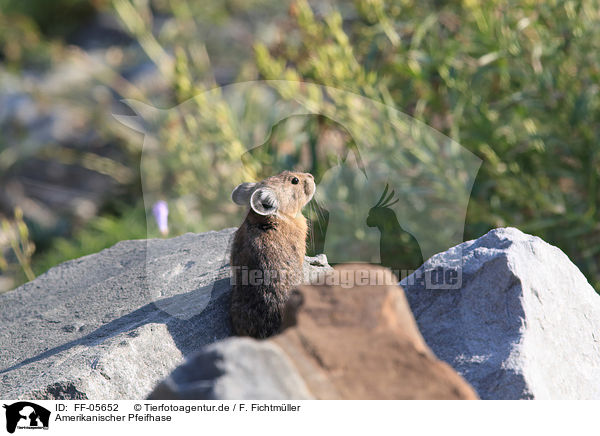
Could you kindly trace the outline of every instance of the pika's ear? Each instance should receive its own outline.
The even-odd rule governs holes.
[[[275,214],[279,207],[279,203],[277,199],[276,195],[274,191],[268,188],[264,187],[255,190],[252,194],[250,200],[250,206],[257,214],[266,216]]]
[[[254,191],[258,183],[242,183],[235,188],[231,194],[231,198],[234,203],[244,206],[249,204],[250,197]]]

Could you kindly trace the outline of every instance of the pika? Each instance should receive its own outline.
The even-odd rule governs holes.
[[[306,219],[300,211],[313,198],[316,188],[313,176],[307,173],[285,171],[277,175],[269,177],[258,183],[243,183],[236,187],[232,193],[232,199],[236,204],[249,207],[245,219],[235,234],[231,252],[230,263],[232,270],[232,288],[230,314],[234,335],[266,338],[280,331],[284,307],[291,289],[302,282],[303,276],[303,263],[306,250],[306,241],[308,228]]]

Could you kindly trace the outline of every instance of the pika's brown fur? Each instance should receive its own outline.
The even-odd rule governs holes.
[[[315,191],[314,177],[307,173],[285,171],[277,175],[270,177],[258,183],[245,183],[238,186],[232,193],[232,200],[238,204],[250,206],[244,221],[235,233],[230,262],[232,269],[232,298],[230,312],[233,330],[236,335],[264,338],[279,332],[281,326],[282,312],[291,289],[301,283],[303,272],[303,263],[306,250],[307,224],[306,219],[300,211],[311,199]]]

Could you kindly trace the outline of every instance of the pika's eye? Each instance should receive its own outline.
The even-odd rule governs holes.
[[[297,184],[299,183],[299,179],[297,177],[293,177],[291,181],[292,184]]]

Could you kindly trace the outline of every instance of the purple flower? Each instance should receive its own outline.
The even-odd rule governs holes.
[[[169,233],[168,224],[168,216],[169,212],[167,202],[163,200],[160,200],[155,203],[152,208],[152,212],[159,229],[162,235],[165,236]]]

